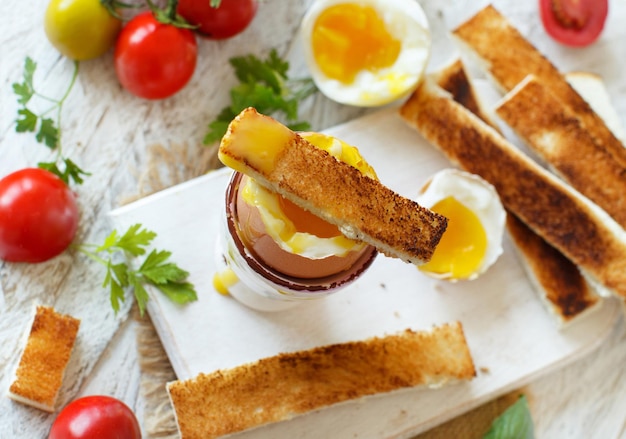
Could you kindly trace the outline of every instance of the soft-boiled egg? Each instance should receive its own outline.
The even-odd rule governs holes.
[[[253,253],[271,267],[290,276],[306,278],[328,276],[350,268],[361,256],[367,245],[347,238],[337,228],[261,185],[253,179],[244,177],[239,188],[237,204],[237,213],[242,239]],[[328,152],[338,159],[355,167],[369,177],[377,178],[373,169],[362,157],[356,148],[331,136],[315,133],[302,133],[302,136],[314,145]]]
[[[425,70],[430,54],[431,40],[428,22],[424,12],[416,0],[317,0],[308,11],[302,21],[301,34],[306,60],[313,79],[322,93],[331,99],[344,104],[359,106],[377,106],[386,104],[407,95],[417,86]]]
[[[418,203],[448,218],[448,226],[430,261],[419,267],[421,271],[435,277],[449,280],[474,279],[486,271],[498,258],[502,253],[502,242],[506,217],[506,213],[493,186],[477,175],[454,169],[445,169],[435,174],[422,189],[417,199]]]

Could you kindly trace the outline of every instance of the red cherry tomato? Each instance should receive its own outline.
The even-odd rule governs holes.
[[[0,180],[0,259],[17,262],[41,262],[56,256],[65,250],[74,238],[78,224],[78,209],[74,194],[62,180],[50,172],[39,168],[26,168],[8,175]]]
[[[151,12],[147,11],[136,16],[128,22],[119,35],[115,48],[114,59],[116,74],[123,87],[137,96],[148,99],[162,99],[171,96],[183,88],[191,78],[195,69],[197,58],[197,45],[194,33],[190,30],[176,27],[171,24],[159,23]]]
[[[210,6],[210,0],[179,0],[177,12],[190,23],[199,26],[195,30],[202,36],[212,39],[222,39],[229,38],[238,34],[246,29],[256,14],[258,5],[257,0],[222,0],[219,6],[216,8]]]
[[[96,395],[83,397],[75,400],[64,407],[55,420],[50,431],[48,439],[141,439],[141,431],[136,416],[129,407],[117,399],[107,396]]]
[[[576,47],[586,46],[594,42],[602,32],[608,13],[608,0],[540,0],[540,10],[542,22],[548,34],[557,41],[563,44]]]

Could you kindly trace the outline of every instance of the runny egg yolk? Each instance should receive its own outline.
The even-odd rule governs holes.
[[[346,3],[332,6],[321,13],[314,24],[312,36],[312,45],[314,57],[320,68],[325,75],[346,84],[352,83],[359,72],[364,70],[375,71],[393,65],[398,57],[401,47],[401,42],[393,37],[388,31],[384,22],[373,7]]]
[[[321,238],[332,238],[340,235],[341,233],[336,226],[327,222],[315,215],[301,208],[292,202],[279,195],[278,198],[280,207],[284,215],[290,219],[297,231],[311,234]]]
[[[479,269],[485,256],[487,248],[487,236],[485,230],[476,214],[453,197],[449,196],[441,200],[429,209],[448,218],[448,224],[447,228],[434,252],[433,256],[429,262],[420,266],[421,270],[439,274],[446,274],[455,279],[461,279],[468,278]]]

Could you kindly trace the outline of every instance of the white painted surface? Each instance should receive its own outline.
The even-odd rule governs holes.
[[[207,124],[228,101],[227,89],[235,82],[226,60],[233,55],[250,53],[265,54],[272,46],[291,60],[294,74],[307,74],[295,34],[309,1],[286,2],[265,0],[252,27],[238,38],[224,42],[200,41],[198,69],[187,88],[174,98],[159,102],[142,101],[123,92],[116,81],[110,52],[100,59],[82,64],[78,83],[66,105],[63,117],[65,153],[94,174],[77,191],[81,201],[81,226],[78,239],[95,243],[111,230],[105,214],[120,205],[125,197],[139,193],[141,176],[150,159],[148,146],[158,142],[166,146],[184,144],[189,158],[199,153]],[[124,400],[141,414],[142,402],[138,395],[139,376],[132,321],[127,321],[126,311],[114,316],[108,304],[108,294],[100,288],[102,270],[72,251],[39,266],[0,263],[0,386],[5,390],[20,353],[19,343],[33,302],[46,303],[83,319],[80,337],[59,401],[60,405],[81,394],[109,393]],[[562,368],[545,374],[533,373],[526,377],[539,438],[626,438],[626,403],[623,396],[626,391],[626,338],[621,322],[610,329],[607,337],[600,336],[598,350]],[[51,95],[61,91],[71,75],[71,63],[61,58],[45,39],[42,24],[45,2],[32,0],[0,2],[0,79],[0,175],[51,157],[31,136],[14,133],[12,125],[17,107],[10,83],[20,80],[24,57],[30,56],[40,64],[36,79]],[[539,21],[536,2],[497,1],[493,2],[535,45],[565,71],[584,70],[602,75],[623,124],[626,120],[626,48],[626,1],[610,0],[610,15],[602,39],[587,49],[568,49],[547,38]],[[450,58],[452,45],[444,38],[446,29],[484,2],[423,1],[436,42],[431,68]],[[0,438],[44,438],[53,417],[2,398],[0,402]],[[343,107],[317,95],[304,105],[303,117],[313,122],[313,129],[321,130],[352,119],[371,110]],[[528,295],[524,306],[536,309],[539,324],[524,322],[533,331],[556,331]],[[404,426],[407,419],[383,420],[371,415],[371,433]],[[446,398],[473,391],[471,385],[438,392],[436,398]],[[493,355],[487,344],[480,344],[477,366],[491,368],[478,360]],[[435,295],[445,302],[457,292],[446,289]],[[421,401],[421,395],[406,393],[404,401],[411,404]],[[481,374],[476,385],[489,382],[488,374]],[[352,429],[346,412],[345,428]],[[468,333],[471,342],[475,328]],[[387,295],[396,290],[388,286]],[[569,331],[562,336],[567,342]],[[312,430],[309,437],[318,437]]]

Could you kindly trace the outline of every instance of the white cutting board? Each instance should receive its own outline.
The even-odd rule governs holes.
[[[567,329],[559,330],[533,290],[507,238],[504,253],[495,265],[478,280],[453,284],[428,278],[411,265],[379,255],[370,269],[347,289],[318,301],[306,302],[286,311],[267,313],[251,310],[230,297],[219,295],[211,286],[216,264],[216,242],[224,209],[224,192],[231,170],[222,169],[130,204],[111,213],[112,225],[121,230],[137,222],[156,232],[155,247],[171,250],[175,261],[190,272],[190,281],[196,285],[199,300],[181,308],[152,290],[148,309],[178,378],[186,380],[200,373],[231,367],[279,353],[391,333],[408,328],[422,330],[457,319],[463,324],[478,374],[473,381],[435,390],[417,389],[378,396],[329,408],[282,423],[246,432],[241,437],[262,438],[377,438],[406,437],[452,418],[500,394],[513,389],[590,351],[606,336],[619,315],[617,303],[609,299]],[[332,134],[358,147],[365,158],[376,170],[381,182],[404,196],[414,198],[419,188],[434,172],[450,166],[448,161],[402,121],[393,107],[327,130]]]

